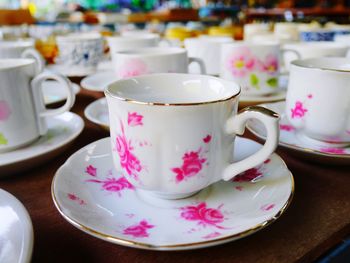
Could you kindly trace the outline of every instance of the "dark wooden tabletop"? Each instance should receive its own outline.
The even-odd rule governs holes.
[[[33,221],[34,233],[34,241],[33,262],[145,262],[212,262],[250,262],[255,263],[264,262],[308,262],[313,261],[350,234],[350,166],[334,166],[308,163],[290,156],[287,151],[277,150],[286,162],[295,177],[295,194],[293,202],[284,215],[273,224],[259,232],[243,239],[215,247],[190,251],[178,252],[166,252],[148,251],[124,247],[99,240],[82,232],[66,222],[56,209],[52,201],[50,189],[52,179],[56,171],[65,161],[69,156],[82,147],[98,139],[108,136],[107,132],[91,123],[84,118],[86,128],[69,149],[59,156],[48,162],[31,170],[0,180],[0,187],[16,196],[26,207]],[[103,95],[98,93],[83,91],[77,96],[76,104],[72,110],[82,116],[84,108],[90,103]]]

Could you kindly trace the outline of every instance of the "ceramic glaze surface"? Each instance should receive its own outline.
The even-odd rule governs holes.
[[[1,189],[0,190],[0,262],[5,263],[11,263],[15,262],[22,263],[28,263],[31,261],[31,257],[33,246],[33,229],[30,217],[29,217],[28,213],[22,204],[13,196],[9,193]]]
[[[109,118],[108,107],[106,98],[102,98],[95,101],[88,105],[84,111],[84,114],[87,119],[92,122],[104,128],[109,130]]]
[[[179,250],[206,247],[220,244],[240,238],[257,231],[277,219],[291,201],[294,185],[292,176],[282,160],[275,153],[263,163],[241,174],[232,181],[216,183],[190,198],[179,200],[166,200],[155,198],[141,191],[137,191],[123,178],[124,170],[114,170],[113,159],[115,158],[110,147],[110,138],[106,138],[86,146],[69,158],[65,164],[58,170],[52,184],[52,194],[56,206],[64,217],[71,223],[83,231],[107,241],[122,245],[145,249],[166,250]],[[259,144],[246,139],[237,138],[235,145],[235,154],[236,161],[242,160],[259,149]]]
[[[350,143],[350,91],[349,87],[350,79],[350,67],[347,59],[337,58],[320,58],[293,62],[291,70],[289,83],[286,102],[286,116],[291,124],[302,134],[310,138],[318,140],[322,142],[337,143]]]

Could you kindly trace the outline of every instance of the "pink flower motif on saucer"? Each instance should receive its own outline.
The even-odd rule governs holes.
[[[116,136],[116,144],[115,149],[119,155],[120,163],[121,166],[128,175],[133,177],[134,179],[138,179],[138,174],[142,169],[141,163],[140,162],[138,158],[134,155],[133,150],[134,149],[131,144],[131,141],[128,141],[124,133],[124,127],[122,123],[121,122],[121,126],[122,134]]]
[[[67,194],[68,199],[69,199],[76,202],[80,205],[84,205],[86,204],[84,200],[81,199],[74,194],[70,193]]]
[[[327,148],[321,148],[320,151],[325,153],[336,154],[346,154],[346,153],[345,149],[341,148],[329,147]]]
[[[154,228],[155,226],[150,224],[145,220],[143,220],[138,223],[138,224],[130,226],[124,229],[123,232],[124,235],[128,235],[132,236],[136,238],[142,238],[149,237],[150,233],[149,235],[148,230]]]
[[[140,125],[141,127],[143,124],[142,122],[143,116],[135,112],[131,113],[129,111],[128,116],[128,125],[132,127]]]
[[[223,223],[225,219],[223,214],[220,210],[222,205],[217,208],[208,208],[206,202],[202,202],[197,205],[189,206],[188,206],[180,208],[181,210],[181,218],[188,221],[196,221],[198,225],[207,226],[213,226],[220,229],[224,229],[225,228],[217,224]]]
[[[305,108],[304,107],[303,103],[299,101],[296,101],[295,105],[293,109],[291,109],[291,117],[294,118],[300,118],[304,117],[304,116],[308,110]]]
[[[278,59],[279,58],[272,54],[266,56],[265,60],[258,63],[260,70],[269,74],[273,75],[277,73],[279,65]]]
[[[255,182],[260,179],[263,175],[259,168],[251,168],[236,176],[232,179],[235,182]]]
[[[203,140],[204,143],[208,144],[211,140],[211,135],[207,135]]]
[[[235,76],[238,77],[244,77],[246,74],[254,69],[256,62],[256,60],[249,48],[243,47],[242,47],[229,57],[226,62],[227,69]]]
[[[275,204],[266,204],[260,207],[262,208],[259,208],[263,211],[268,211],[274,208],[275,206]]]
[[[119,77],[124,78],[132,77],[142,75],[148,73],[147,66],[142,60],[138,59],[131,59],[127,61],[126,61],[122,67],[120,69],[119,67],[118,73]]]
[[[87,165],[85,172],[90,175],[92,176],[96,176],[97,170],[94,166],[90,165],[88,167]]]
[[[4,121],[7,120],[10,115],[11,115],[11,111],[6,101],[0,101],[0,121]]]
[[[204,239],[211,239],[221,236],[221,233],[217,232],[213,232],[207,235],[202,237]]]
[[[292,125],[284,124],[280,124],[280,130],[288,131],[288,132],[296,130],[295,129]]]
[[[117,179],[115,178],[108,178],[104,180],[100,180],[94,179],[87,180],[87,182],[90,182],[102,184],[102,188],[107,191],[111,192],[115,192],[120,196],[121,196],[121,192],[126,189],[133,190],[134,190],[134,187],[123,177],[121,177]]]

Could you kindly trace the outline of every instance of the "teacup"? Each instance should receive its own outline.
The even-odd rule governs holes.
[[[235,43],[225,44],[222,45],[220,77],[227,80],[235,81],[241,85],[243,95],[264,95],[273,93],[279,90],[278,80],[280,75],[280,56],[281,50],[279,44],[274,42],[268,43],[268,42],[257,44],[259,43],[247,42],[233,42]]]
[[[0,59],[0,152],[10,151],[26,145],[37,139],[41,135],[43,135],[47,133],[46,118],[47,117],[59,114],[69,110],[73,105],[75,97],[70,81],[63,76],[46,71],[38,74],[39,69],[34,59]],[[52,79],[60,83],[61,88],[65,89],[67,93],[67,99],[65,103],[62,107],[54,109],[45,109],[42,91],[42,83],[48,79]]]
[[[100,34],[70,34],[66,36],[58,36],[56,39],[59,54],[55,61],[56,64],[65,67],[69,68],[70,71],[78,73],[93,72],[96,68],[98,64],[101,60],[103,56],[103,39]]]
[[[241,87],[235,83],[210,76],[185,74],[165,73],[137,77],[118,81],[108,86],[105,92],[109,108],[111,143],[114,164],[117,170],[122,172],[127,180],[138,189],[145,190],[152,194],[165,199],[175,199],[187,197],[215,182],[222,180],[229,180],[240,173],[265,161],[276,148],[278,139],[278,115],[271,111],[260,107],[250,107],[237,114],[238,102]],[[233,149],[235,134],[243,134],[247,121],[252,118],[257,118],[264,124],[267,130],[267,141],[262,149],[251,156],[239,162],[233,162]]]
[[[192,57],[196,57],[202,59],[205,65],[207,74],[214,75],[218,75],[220,72],[220,61],[221,51],[221,47],[223,43],[230,43],[234,40],[230,37],[216,37],[202,36],[198,38],[189,38],[184,40],[184,45],[187,51],[188,51],[188,55]]]
[[[188,73],[188,64],[195,62],[199,64],[201,69],[201,73],[205,75],[205,67],[203,61],[200,59],[187,56],[187,52],[184,48],[170,47],[148,47],[150,48],[136,49],[128,51],[122,51],[114,54],[113,59],[114,68],[119,78],[125,78],[147,74],[160,73],[166,73],[170,72],[177,73]]]
[[[299,32],[298,27],[296,23],[286,22],[278,22],[280,23],[275,23],[274,28],[274,34],[280,39],[292,41],[298,41],[299,39]]]
[[[300,42],[298,43],[293,43],[285,44],[283,47],[284,52],[283,57],[284,64],[287,70],[290,68],[290,64],[293,60],[302,59],[312,58],[327,57],[345,57],[349,48],[345,44],[341,43],[323,42]]]
[[[345,144],[350,144],[350,64],[348,59],[344,58],[313,58],[315,59],[297,60],[292,62],[286,102],[286,115],[291,123],[298,131],[302,138],[312,138],[320,143]]]
[[[270,27],[269,24],[263,23],[253,23],[251,24],[245,24],[244,27],[244,39],[245,41],[249,41],[252,40],[253,36],[266,34],[271,33]]]
[[[316,41],[332,41],[334,40],[335,32],[331,30],[327,29],[310,29],[308,30],[303,31],[305,30],[300,31],[299,36],[301,41],[305,42]]]
[[[130,35],[118,36],[114,36],[108,37],[106,38],[108,43],[112,60],[114,59],[114,54],[121,51],[129,50],[147,47],[154,47],[158,46],[160,39],[159,35],[155,34],[128,34]]]
[[[37,50],[35,50],[34,41],[29,39],[28,40],[8,41],[0,41],[0,59],[9,58],[31,58],[35,59],[38,67],[38,70],[41,72],[44,67],[44,60],[43,58]]]

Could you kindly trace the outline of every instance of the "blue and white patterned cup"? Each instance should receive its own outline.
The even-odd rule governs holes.
[[[96,68],[98,64],[101,60],[103,55],[103,39],[101,35],[97,34],[71,34],[66,36],[58,36],[56,40],[59,52],[59,55],[56,59],[56,64],[66,67],[75,72],[93,72]]]
[[[335,31],[326,29],[314,29],[316,30],[302,31],[300,33],[300,40],[304,42],[317,41],[334,41]]]

